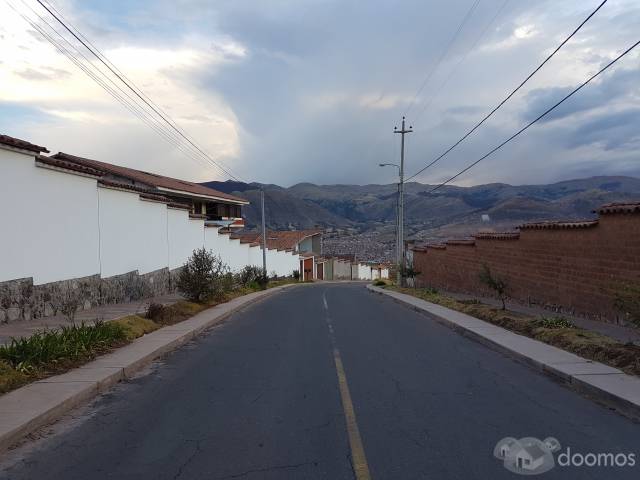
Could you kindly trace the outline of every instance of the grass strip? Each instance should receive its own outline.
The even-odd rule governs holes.
[[[483,303],[478,300],[468,300],[460,301],[429,288],[400,288],[396,286],[385,286],[386,289],[413,296],[472,316],[519,334],[532,338],[573,353],[587,359],[600,362],[633,375],[640,375],[640,346],[630,343],[624,343],[602,334],[576,327],[566,318],[559,316],[548,316],[536,317],[506,310],[502,310]]]

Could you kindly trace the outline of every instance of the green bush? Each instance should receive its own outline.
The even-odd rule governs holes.
[[[292,274],[293,278],[297,281],[299,281],[300,277],[300,271],[296,269],[292,271]]]
[[[258,282],[263,275],[262,268],[254,265],[247,265],[241,270],[236,275],[238,283],[243,286],[248,286],[253,282]]]
[[[195,302],[203,302],[215,297],[224,294],[228,279],[229,269],[227,265],[222,262],[221,258],[204,248],[194,250],[192,255],[182,269],[178,277],[177,284],[178,290],[188,299]]]
[[[61,361],[75,361],[92,357],[101,352],[126,340],[126,332],[121,326],[108,322],[96,322],[96,325],[87,325],[83,323],[79,325],[63,326],[55,330],[37,332],[26,338],[13,338],[8,345],[0,345],[0,359],[5,361],[19,372],[29,374],[42,367],[49,368],[55,367]]]
[[[376,286],[386,286],[386,282],[384,280],[380,279],[377,279],[373,281],[373,285]]]

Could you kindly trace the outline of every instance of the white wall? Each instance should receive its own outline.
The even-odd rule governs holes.
[[[357,275],[358,279],[363,280],[370,280],[372,279],[371,274],[371,269],[369,265],[363,264],[357,264]]]
[[[199,219],[193,219],[189,218],[189,212],[183,209],[167,208],[167,222],[169,251],[168,256],[168,265],[171,270],[182,266],[191,255],[195,249],[203,247],[205,243],[205,236],[204,221]]]
[[[0,281],[31,277],[38,284],[92,275],[99,271],[98,258],[97,203],[96,180],[37,167],[34,163],[34,156],[0,149]]]
[[[167,267],[169,259],[167,218],[168,212],[166,204],[140,200],[137,193],[121,191],[108,188],[98,188],[99,208],[101,277],[108,277],[136,270],[141,274]]]
[[[387,268],[383,268],[381,271],[381,278],[384,279],[388,279],[389,277],[389,270]]]
[[[187,210],[170,208],[166,204],[141,199],[138,193],[99,186],[95,179],[35,166],[34,156],[0,148],[0,226],[0,281],[32,277],[35,284],[39,284],[99,274],[104,278],[137,270],[141,274],[168,267],[174,269],[182,266],[197,248],[204,247],[218,255],[235,272],[247,265],[262,266],[262,250],[219,233],[218,227],[204,227],[204,220],[190,218]],[[275,272],[280,276],[291,275],[294,270],[299,268],[298,255],[283,251],[267,250],[267,273]]]

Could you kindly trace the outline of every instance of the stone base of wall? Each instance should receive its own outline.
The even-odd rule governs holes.
[[[135,271],[107,278],[101,278],[97,275],[38,285],[34,285],[32,278],[24,278],[0,283],[0,323],[30,320],[59,314],[70,316],[75,311],[84,310],[101,305],[128,302],[175,292],[176,279],[180,269],[169,271],[168,267],[159,270],[141,275]]]

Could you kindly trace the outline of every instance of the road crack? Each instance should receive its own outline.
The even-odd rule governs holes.
[[[302,467],[311,465],[318,466],[318,461],[313,461],[311,462],[307,462],[295,464],[279,465],[261,468],[253,469],[248,470],[241,473],[235,474],[230,475],[222,477],[218,477],[218,480],[223,480],[239,478],[256,473],[263,473],[281,470],[296,469]]]

